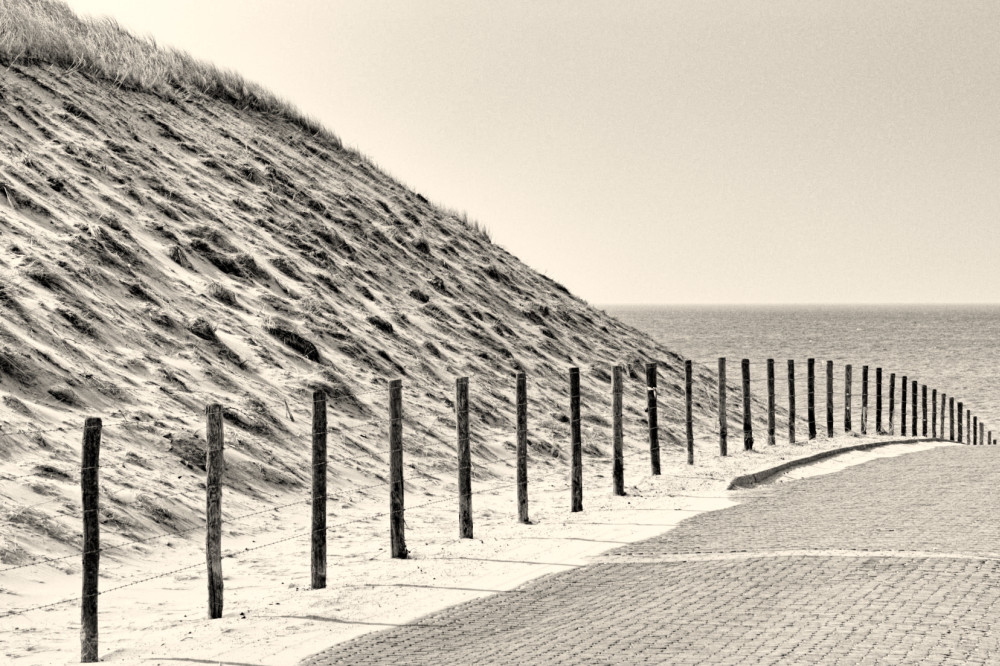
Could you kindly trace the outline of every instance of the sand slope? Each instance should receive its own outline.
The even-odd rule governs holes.
[[[343,507],[354,506],[353,488],[378,488],[384,477],[386,382],[403,378],[408,476],[413,490],[455,487],[453,378],[472,375],[473,460],[477,479],[499,478],[509,470],[513,440],[513,372],[529,374],[532,453],[541,465],[559,469],[565,464],[567,369],[582,367],[586,454],[607,456],[610,365],[623,362],[629,369],[625,417],[630,427],[644,428],[642,365],[659,360],[664,451],[677,450],[683,366],[676,355],[569,294],[562,286],[525,266],[469,223],[405,188],[365,159],[280,118],[242,109],[193,93],[181,101],[168,101],[59,67],[8,63],[0,72],[0,348],[0,470],[4,514],[0,562],[17,566],[41,556],[71,555],[79,546],[78,460],[83,418],[104,417],[101,514],[108,544],[200,527],[203,507],[204,406],[219,401],[227,410],[227,517],[301,499],[309,480],[309,421],[314,389],[329,396],[331,492],[344,492]],[[706,434],[715,418],[702,390],[696,412]],[[712,373],[699,367],[699,376],[709,387]]]

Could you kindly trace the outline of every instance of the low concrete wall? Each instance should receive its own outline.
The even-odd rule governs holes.
[[[739,488],[749,488],[768,480],[777,475],[792,468],[812,463],[827,458],[848,452],[872,449],[890,445],[934,441],[947,441],[938,439],[926,438],[914,438],[916,439],[896,440],[872,442],[825,451],[801,458],[789,461],[777,466],[749,474],[739,476],[732,479],[727,489],[731,490]]]

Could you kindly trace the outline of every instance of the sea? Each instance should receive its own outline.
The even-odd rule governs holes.
[[[730,383],[739,383],[741,358],[751,359],[752,390],[757,390],[767,359],[774,359],[779,383],[787,373],[787,359],[795,359],[797,392],[804,391],[807,358],[816,358],[817,393],[825,387],[825,362],[834,361],[835,394],[842,405],[845,364],[852,364],[852,410],[860,410],[861,366],[870,366],[869,390],[874,396],[876,367],[883,367],[883,393],[887,401],[889,373],[895,373],[897,410],[902,375],[932,389],[961,401],[1000,439],[1000,305],[849,305],[795,306],[791,305],[743,306],[626,306],[606,305],[601,307],[608,313],[645,332],[672,351],[715,369],[719,357],[727,357],[727,373]]]

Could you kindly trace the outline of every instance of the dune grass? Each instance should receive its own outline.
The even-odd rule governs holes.
[[[283,117],[309,132],[330,141],[337,148],[343,147],[339,138],[316,121],[299,112],[294,106],[236,73],[198,60],[180,50],[159,46],[152,38],[135,36],[110,18],[93,19],[80,17],[61,0],[0,0],[0,64],[6,67],[18,62],[51,64],[78,70],[127,88],[155,94],[169,99],[183,96],[185,92],[196,91],[237,106]]]

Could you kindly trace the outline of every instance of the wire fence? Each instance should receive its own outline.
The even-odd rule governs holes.
[[[748,394],[733,380],[720,386],[716,372],[706,360],[707,372],[695,372],[694,362],[689,365],[687,387],[669,381],[655,388],[649,384],[640,362],[618,365],[627,371],[622,393],[627,397],[620,427],[629,442],[652,441],[653,430],[661,435],[661,450],[671,450],[686,438],[689,452],[695,441],[720,440],[720,423],[730,423],[733,435],[740,435],[743,424],[768,423],[778,428],[778,416],[787,419],[788,379],[775,363],[774,400],[764,401],[770,382],[751,373]],[[279,514],[294,507],[325,506],[328,499],[344,501],[368,491],[393,491],[393,483],[383,476],[392,465],[391,448],[367,445],[366,440],[389,441],[391,426],[382,415],[321,428],[308,427],[306,417],[297,423],[286,397],[274,396],[265,403],[299,427],[282,436],[293,438],[333,438],[341,443],[340,450],[315,463],[278,463],[294,478],[312,477],[319,466],[328,474],[334,462],[342,469],[354,464],[362,474],[374,474],[378,482],[359,485],[333,479],[326,492],[280,503],[263,501],[263,506],[221,516],[225,525],[244,523],[266,514]],[[421,464],[410,463],[411,476],[436,480],[441,467],[423,465],[435,457],[415,444],[426,446],[427,437],[443,440],[442,429],[457,429],[459,422],[456,403],[440,385],[428,381],[407,381],[408,404],[417,406],[415,417],[403,416],[411,451]],[[613,365],[595,364],[578,368],[597,381],[580,391],[587,414],[549,414],[537,424],[532,421],[531,432],[547,431],[553,441],[578,427],[587,438],[607,444],[614,420],[612,391],[600,391],[600,385],[611,380]],[[518,419],[514,381],[506,382],[495,373],[469,373],[474,391],[473,410],[481,413],[472,437],[474,444],[516,437],[513,425]],[[67,470],[48,464],[37,464],[24,473],[0,475],[0,482],[22,484],[32,478],[82,479],[89,471],[127,470],[130,466],[165,460],[190,465],[191,451],[138,452],[122,447],[100,464]],[[121,542],[94,548],[80,547],[65,555],[39,557],[0,568],[0,576],[39,566],[80,564],[86,572],[88,556],[119,552],[165,539],[183,537],[210,527],[204,518],[178,529],[169,529],[138,537],[116,534]],[[355,524],[398,518],[456,500],[448,491],[442,496],[396,510],[377,511],[220,554],[222,559],[232,559],[297,539],[314,539],[320,533]],[[7,515],[25,515],[47,507],[46,516],[86,521],[104,517],[107,524],[115,525],[111,508],[77,509],[62,495],[30,503],[21,503],[7,493],[0,501]],[[222,419],[232,421],[237,429],[229,448],[234,465],[247,444],[266,452],[275,435],[240,428],[252,425],[265,416],[262,412],[227,405],[221,409]],[[17,616],[90,599],[204,566],[205,560],[153,574],[141,573],[116,586],[44,604],[6,610],[0,618]],[[567,479],[563,492],[575,484],[562,461],[562,448],[537,446],[545,440],[532,436],[535,446],[529,459],[535,466],[546,462],[554,468],[530,476],[532,486],[561,476]],[[828,392],[825,367],[816,366],[815,413],[809,418],[798,411],[795,424],[819,415],[821,423],[811,426],[820,432],[838,392]],[[67,436],[80,430],[66,424],[49,428],[0,428],[0,442],[57,433]],[[470,475],[498,457],[485,446],[475,449],[480,460],[463,465],[452,459],[445,467],[460,476]],[[390,383],[361,391],[325,392],[322,404],[326,409],[326,399],[389,397]],[[100,429],[154,426],[157,418],[127,416],[100,423]],[[718,482],[727,479],[691,468],[684,473],[659,472],[663,477]],[[520,478],[475,488],[476,495],[518,489]],[[860,376],[857,393],[841,383],[839,408],[844,409],[861,399]],[[632,462],[653,457],[652,449],[640,447],[622,453],[621,460]],[[870,389],[867,410],[858,410],[858,422],[871,419],[878,396]],[[945,440],[945,411],[943,403],[934,416],[936,433]],[[806,379],[796,363],[795,387],[802,387],[794,399],[801,402],[805,396]],[[552,402],[527,393],[528,414]],[[702,409],[685,424],[683,414],[694,403]],[[883,419],[900,414],[883,399]],[[663,416],[657,427],[650,424],[650,410],[654,408]],[[193,391],[189,393],[212,402],[220,397],[211,393]],[[725,416],[719,414],[720,395],[728,395]],[[310,417],[320,403],[315,397],[311,409],[300,410]],[[103,494],[115,499],[115,490],[102,485]],[[599,446],[589,452],[603,457],[607,452]],[[883,377],[883,393],[889,387],[888,372]],[[870,368],[869,385],[874,384],[874,368]],[[558,487],[537,492],[560,492]],[[750,369],[766,364],[750,363]],[[901,390],[893,398],[902,401]],[[974,437],[966,428],[965,438]]]

